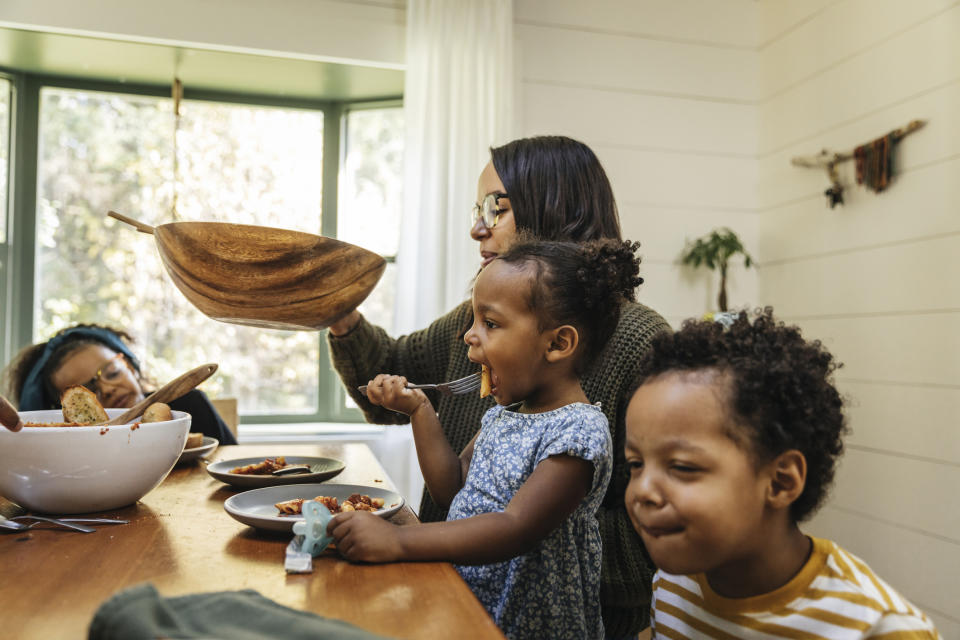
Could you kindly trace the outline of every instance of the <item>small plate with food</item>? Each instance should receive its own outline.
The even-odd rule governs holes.
[[[404,506],[404,500],[401,495],[393,491],[371,486],[339,484],[298,484],[257,489],[237,494],[224,501],[224,508],[231,517],[252,527],[271,531],[292,532],[293,523],[304,519],[300,512],[304,501],[315,500],[327,506],[334,514],[352,510],[369,511],[380,517],[388,518]]]
[[[336,476],[346,467],[342,461],[330,458],[299,456],[285,456],[265,457],[261,456],[220,461],[207,465],[207,472],[216,479],[239,488],[255,488],[282,485],[313,483],[324,481]]]
[[[185,445],[185,447],[178,460],[177,464],[195,461],[208,455],[219,445],[219,440],[210,436],[206,436],[201,433],[189,433]]]

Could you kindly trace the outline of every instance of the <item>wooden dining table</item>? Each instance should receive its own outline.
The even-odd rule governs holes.
[[[391,638],[504,638],[488,614],[452,566],[447,562],[397,563],[374,565],[349,563],[331,550],[314,559],[312,574],[286,574],[284,567],[285,550],[293,534],[257,530],[232,518],[222,507],[225,500],[239,491],[213,478],[204,468],[207,462],[248,457],[311,456],[335,458],[345,463],[344,471],[327,482],[359,485],[396,490],[366,443],[268,444],[222,446],[205,460],[176,466],[164,481],[134,505],[90,516],[129,519],[128,525],[97,525],[94,533],[80,533],[57,528],[35,528],[29,532],[0,533],[0,616],[3,638],[85,638],[91,619],[100,605],[114,594],[133,585],[152,583],[165,598],[203,592],[251,589],[283,605],[340,620]],[[407,505],[388,519],[398,527],[418,524],[418,519]],[[0,498],[0,514],[9,517],[24,513],[20,507]]]

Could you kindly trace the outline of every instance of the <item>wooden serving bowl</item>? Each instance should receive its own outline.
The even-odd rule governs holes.
[[[386,260],[375,253],[345,242],[304,232],[269,227],[215,222],[172,222],[152,227],[111,211],[109,215],[133,225],[142,232],[154,234],[159,253],[173,282],[191,303],[207,316],[224,322],[284,330],[317,330],[325,328],[354,309],[370,294],[385,270]]]

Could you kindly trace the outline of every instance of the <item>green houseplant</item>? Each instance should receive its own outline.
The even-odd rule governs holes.
[[[717,229],[687,245],[681,257],[682,264],[697,268],[703,265],[712,270],[719,269],[721,278],[718,299],[719,311],[727,311],[727,296],[726,289],[728,266],[730,258],[741,253],[744,257],[744,265],[748,268],[753,264],[753,260],[742,244],[736,233],[725,227]]]

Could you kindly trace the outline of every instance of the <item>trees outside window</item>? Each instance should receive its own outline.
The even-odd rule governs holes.
[[[40,91],[34,313],[34,340],[45,339],[61,328],[77,322],[95,322],[125,327],[138,338],[138,350],[150,375],[163,382],[203,362],[219,362],[219,373],[205,387],[211,395],[238,397],[240,413],[322,419],[327,416],[322,385],[322,333],[268,330],[223,323],[209,319],[190,305],[166,275],[152,238],[105,216],[110,208],[152,225],[178,220],[204,220],[272,226],[321,233],[322,213],[324,162],[339,162],[340,158],[323,158],[324,127],[341,125],[325,122],[323,110],[190,100],[182,101],[180,123],[175,123],[170,98],[48,87]],[[392,202],[402,174],[402,111],[395,107],[348,120],[349,141],[340,183],[349,187],[338,208],[345,223],[334,226],[344,239],[393,258],[398,228],[383,209]],[[370,315],[389,321],[393,290],[385,281],[367,303]]]

